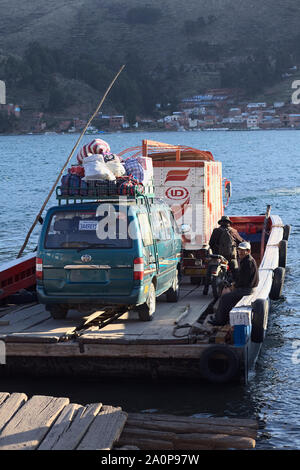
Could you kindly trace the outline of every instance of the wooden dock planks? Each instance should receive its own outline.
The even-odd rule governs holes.
[[[103,406],[101,402],[84,406],[70,403],[68,398],[62,398],[43,396],[34,396],[28,400],[26,395],[22,393],[0,393],[1,402],[0,407],[0,450],[110,450],[121,435],[127,416],[119,407]]]
[[[60,412],[69,403],[69,399],[65,398],[34,396],[22,406],[12,418],[8,422],[0,433],[0,450],[32,450],[36,449],[40,442],[44,437]]]
[[[203,418],[141,413],[125,413],[121,408],[97,403],[82,405],[70,403],[68,398],[62,398],[43,396],[34,396],[28,400],[27,396],[22,393],[5,393],[0,393],[0,450],[111,450],[117,448],[129,448],[133,446],[138,450],[170,450],[179,449],[183,450],[220,449],[253,449],[256,444],[258,425],[257,421],[248,419],[211,418]]]

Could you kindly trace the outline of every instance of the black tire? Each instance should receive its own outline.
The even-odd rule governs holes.
[[[284,283],[285,275],[285,269],[281,267],[278,267],[274,270],[273,275],[273,279],[272,286],[270,291],[269,296],[271,300],[276,300],[280,299],[282,295],[282,291]]]
[[[211,279],[211,284],[213,295],[216,300],[221,296],[224,286],[224,275],[221,271],[219,274],[219,276],[212,276]]]
[[[152,282],[149,288],[149,291],[147,301],[143,304],[137,307],[138,314],[141,321],[151,321],[153,318],[156,308],[156,295],[154,283]]]
[[[215,383],[223,383],[228,382],[236,377],[239,369],[239,359],[235,351],[229,347],[224,346],[220,345],[211,346],[204,350],[200,358],[200,370],[201,376],[210,382]]]
[[[279,267],[285,268],[286,267],[287,255],[287,248],[288,244],[287,240],[281,240],[279,244]]]
[[[283,238],[281,239],[288,241],[290,234],[291,230],[291,226],[289,225],[285,225],[283,229]]]
[[[176,271],[173,281],[172,285],[168,290],[166,293],[167,301],[170,302],[178,302],[179,298],[179,271],[177,268]]]
[[[68,308],[62,305],[58,305],[46,305],[46,311],[47,309],[50,313],[53,319],[65,319],[67,315],[68,311]]]
[[[252,320],[251,341],[254,343],[262,343],[264,339],[265,333],[267,327],[268,319],[269,304],[267,300],[263,299],[258,299],[252,303]]]

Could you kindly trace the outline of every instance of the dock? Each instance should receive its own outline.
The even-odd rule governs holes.
[[[0,367],[0,371],[25,364],[25,358],[29,359],[29,371],[33,373],[35,361],[43,359],[59,358],[76,366],[76,370],[86,373],[92,372],[104,375],[127,376],[181,375],[193,376],[193,365],[187,370],[186,361],[195,361],[195,375],[200,376],[198,363],[201,352],[211,341],[211,328],[199,327],[195,335],[197,321],[214,302],[211,294],[207,296],[202,295],[203,286],[193,286],[187,282],[181,285],[179,303],[168,303],[164,295],[158,298],[156,314],[151,322],[141,322],[136,312],[132,311],[126,312],[119,318],[102,328],[99,327],[101,321],[107,317],[107,309],[93,313],[85,317],[75,310],[70,310],[65,320],[54,320],[41,304],[35,303],[17,306],[9,305],[0,310],[0,340],[5,344],[6,366]]]
[[[121,408],[97,403],[82,405],[71,403],[68,398],[35,395],[29,398],[23,393],[12,393],[0,392],[0,450],[124,450],[170,450],[254,449],[255,448],[258,429],[258,422],[254,419],[204,418],[166,415],[145,413],[126,413]]]

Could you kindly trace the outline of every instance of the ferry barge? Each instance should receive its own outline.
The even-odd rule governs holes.
[[[6,365],[1,367],[3,374],[12,370],[26,369],[28,373],[49,374],[49,364],[55,366],[56,373],[75,373],[94,376],[137,377],[183,377],[187,379],[203,379],[216,383],[235,381],[247,382],[249,373],[257,358],[266,333],[271,301],[281,298],[284,281],[290,226],[283,224],[279,216],[271,214],[269,208],[265,215],[252,215],[230,216],[233,225],[245,240],[250,241],[253,255],[259,265],[259,284],[252,295],[243,298],[230,312],[230,324],[220,327],[209,324],[216,300],[212,294],[203,295],[203,286],[200,282],[205,268],[203,245],[223,212],[221,183],[222,179],[220,163],[214,162],[212,154],[185,147],[144,141],[141,148],[128,149],[122,153],[140,154],[153,159],[155,187],[162,190],[160,196],[167,200],[166,195],[179,198],[183,196],[186,200],[177,202],[174,213],[179,222],[191,203],[186,194],[201,194],[200,208],[203,231],[197,233],[194,241],[184,236],[182,278],[179,303],[168,305],[163,295],[157,304],[156,313],[151,323],[139,321],[134,311],[113,312],[111,308],[103,308],[85,316],[72,309],[65,320],[53,319],[44,306],[35,302],[22,305],[13,305],[14,294],[22,289],[34,291],[36,283],[35,272],[37,259],[33,253],[0,266],[0,297],[2,304],[0,311],[0,339],[5,352]],[[197,193],[197,184],[200,180],[203,184]],[[196,284],[190,282],[195,277],[199,279]],[[191,186],[186,185],[190,176]],[[188,256],[191,251],[194,257]]]

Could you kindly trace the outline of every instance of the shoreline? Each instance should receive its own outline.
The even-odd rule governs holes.
[[[85,134],[86,136],[90,135],[93,139],[102,135],[121,133],[123,134],[130,133],[146,133],[169,132],[200,132],[198,133],[207,132],[236,132],[240,131],[242,132],[265,131],[300,131],[300,128],[288,128],[284,127],[280,128],[268,128],[264,129],[260,128],[255,129],[223,128],[219,128],[200,129],[160,129],[120,130],[114,130],[96,133],[94,134]],[[50,132],[36,133],[21,132],[15,133],[0,133],[0,137],[31,136],[38,136],[75,135],[79,135],[82,133],[80,131],[71,133],[67,132],[58,132],[54,131],[52,132],[48,131]]]

